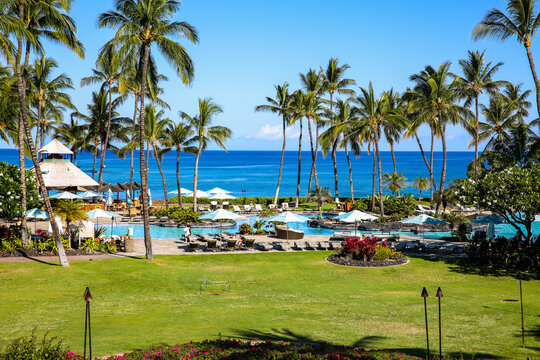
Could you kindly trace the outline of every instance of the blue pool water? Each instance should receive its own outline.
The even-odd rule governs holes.
[[[180,238],[184,233],[183,228],[169,228],[151,224],[150,229],[152,238]],[[301,223],[290,223],[289,226],[293,229],[304,231],[305,235],[332,235],[336,230],[320,228],[314,228],[307,226],[306,222]],[[119,225],[113,225],[112,234],[119,235],[128,233],[128,228],[133,228],[133,236],[137,238],[144,238],[143,229],[142,224],[123,224]],[[511,237],[515,235],[516,231],[511,225],[506,224],[495,225],[495,235],[500,236]],[[224,232],[237,233],[239,225],[246,222],[252,225],[257,220],[257,216],[249,216],[247,220],[238,221],[236,226],[232,228],[223,229]],[[425,232],[423,237],[428,238],[437,239],[442,237],[451,236],[450,232]],[[196,234],[202,233],[215,234],[220,232],[220,228],[204,229],[193,228],[191,233]],[[540,236],[540,221],[533,223],[533,232],[536,237]],[[106,235],[111,233],[110,224],[104,225],[107,229]],[[408,232],[399,232],[399,234],[415,236],[415,234]],[[358,234],[367,233],[372,233],[359,231]]]

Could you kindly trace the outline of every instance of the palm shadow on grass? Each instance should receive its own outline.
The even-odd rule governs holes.
[[[516,277],[518,271],[514,270],[509,270],[490,268],[485,264],[465,258],[452,257],[412,255],[407,253],[407,257],[412,258],[416,258],[432,262],[442,262],[448,265],[451,272],[468,275],[492,276],[495,277]],[[540,279],[540,275],[536,274],[524,274],[524,280],[536,279]]]
[[[241,330],[235,329],[231,329],[234,335],[229,336],[225,335],[225,337],[236,338],[247,340],[255,340],[282,341],[295,343],[314,344],[329,343],[321,339],[316,339],[310,336],[297,333],[289,329],[278,329],[274,328],[269,331],[262,331],[254,329]],[[352,347],[377,350],[377,349],[386,350],[403,353],[411,356],[422,357],[426,356],[426,349],[422,348],[389,348],[380,343],[388,337],[384,336],[364,336],[353,343]],[[502,359],[502,357],[496,355],[481,353],[445,352],[444,355],[454,358],[462,358],[466,360],[478,359],[477,360],[483,359],[487,360],[494,359]],[[437,354],[433,353],[435,349],[432,349],[432,356]]]

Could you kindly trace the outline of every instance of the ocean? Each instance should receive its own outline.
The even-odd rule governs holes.
[[[231,191],[232,196],[274,196],[279,170],[281,151],[204,151],[199,162],[199,178],[198,189],[203,190],[219,187]],[[373,157],[365,151],[357,160],[350,153],[352,166],[354,194],[356,198],[371,195]],[[420,152],[404,152],[396,151],[397,171],[403,173],[409,185],[403,192],[418,196],[418,191],[411,187],[412,180],[419,176],[429,176]],[[104,181],[113,183],[129,181],[130,159],[120,160],[111,150],[106,155],[104,174]],[[297,151],[286,151],[285,154],[280,196],[296,196],[297,174]],[[453,179],[465,177],[467,166],[475,156],[473,152],[448,152],[446,184]],[[317,164],[317,172],[320,186],[329,188],[334,193],[333,164],[330,155],[325,158],[319,153]],[[344,152],[337,152],[339,193],[340,197],[350,197],[350,190],[347,159]],[[195,155],[182,153],[180,157],[180,178],[182,187],[192,190]],[[162,166],[166,179],[168,191],[176,190],[176,152],[170,152],[163,157]],[[149,162],[149,187],[154,198],[164,198],[162,180],[155,160],[152,156]],[[311,151],[302,151],[300,196],[306,196],[311,166]],[[87,152],[77,157],[77,165],[90,176],[92,172],[93,156]],[[13,149],[0,149],[0,160],[18,165],[18,152]],[[391,152],[381,152],[382,172],[393,172]],[[439,185],[443,152],[434,152],[434,159],[436,181]],[[136,151],[134,180],[140,183],[139,168],[139,155]],[[99,163],[98,157],[96,168],[95,180],[98,176]],[[32,162],[27,159],[26,166],[32,166]],[[423,197],[430,192],[424,191]],[[387,189],[385,193],[391,194]]]

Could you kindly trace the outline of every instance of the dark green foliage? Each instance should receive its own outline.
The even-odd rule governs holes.
[[[253,234],[253,229],[250,224],[244,223],[239,226],[239,230],[240,234]]]
[[[466,223],[461,223],[456,230],[452,231],[452,235],[456,238],[457,241],[466,241],[468,240],[468,236],[471,232],[468,227]]]
[[[57,340],[56,337],[49,338],[47,333],[42,337],[44,338],[38,340],[35,334],[35,328],[29,337],[23,337],[13,340],[0,354],[0,360],[64,360],[68,350],[63,346],[62,342]]]
[[[20,215],[22,211],[20,195],[21,193],[21,185],[19,169],[14,165],[4,162],[0,162],[0,218],[11,220],[16,216]],[[30,209],[35,207],[39,207],[42,205],[38,191],[38,187],[34,177],[33,171],[28,170],[26,173],[27,195],[27,208]]]
[[[379,220],[379,222],[398,221],[414,214],[417,202],[412,195],[409,194],[404,196],[383,196],[383,204],[386,217]],[[370,197],[364,197],[356,200],[352,206],[353,210],[367,211],[371,206],[372,201]],[[372,212],[379,213],[380,211],[379,203],[377,195],[376,205],[374,211]]]
[[[273,197],[239,197],[235,199],[226,200],[232,205],[241,205],[253,203],[254,204],[261,204],[262,206],[266,206],[272,204],[274,199]],[[296,197],[278,197],[278,205],[281,205],[284,201],[290,204],[295,202]],[[209,204],[213,200],[206,198],[198,198],[197,201],[198,204]],[[182,203],[193,204],[193,198],[191,197],[182,196]],[[175,196],[168,200],[171,203],[178,203],[178,196]],[[300,197],[300,203],[304,203],[308,202],[308,197]]]
[[[178,206],[174,206],[156,211],[155,215],[159,217],[167,216],[176,221],[181,223],[185,223],[189,222],[192,223],[196,223],[201,222],[199,219],[200,213],[195,211],[191,208],[182,208]]]

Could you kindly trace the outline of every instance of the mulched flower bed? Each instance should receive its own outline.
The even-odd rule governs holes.
[[[399,265],[405,264],[409,261],[405,256],[397,259],[375,260],[368,261],[358,260],[352,258],[348,256],[330,255],[327,259],[330,263],[347,266],[364,267],[383,267]]]
[[[267,360],[326,360],[335,359],[350,360],[354,359],[371,360],[405,360],[420,359],[405,354],[383,350],[369,350],[351,347],[327,344],[298,344],[283,342],[255,341],[251,342],[238,340],[213,340],[215,341],[193,342],[181,345],[153,347],[149,349],[133,352],[107,358],[107,360],[175,360],[187,359],[214,360],[241,360]],[[71,360],[81,359],[83,357],[69,352],[64,359]]]

